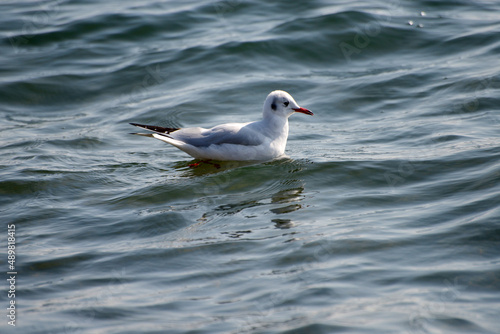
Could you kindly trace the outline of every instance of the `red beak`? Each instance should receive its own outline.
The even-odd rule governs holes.
[[[293,108],[294,111],[297,112],[303,113],[309,115],[314,115],[311,111],[305,108],[299,107],[301,108]]]

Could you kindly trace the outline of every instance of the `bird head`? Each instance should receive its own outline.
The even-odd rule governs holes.
[[[299,106],[296,102],[291,95],[284,91],[277,90],[270,93],[267,97],[264,103],[264,117],[275,116],[287,118],[296,112],[303,113],[309,115],[313,115],[313,113],[307,109]]]

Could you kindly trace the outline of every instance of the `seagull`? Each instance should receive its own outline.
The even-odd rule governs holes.
[[[199,127],[183,128],[171,128],[133,123],[129,124],[151,131],[153,133],[133,133],[133,134],[156,138],[174,146],[197,159],[206,160],[229,161],[268,161],[279,157],[284,154],[289,131],[288,118],[296,112],[310,115],[314,115],[310,110],[300,107],[289,93],[281,90],[275,90],[268,95],[263,106],[263,118],[258,121],[243,123],[232,123],[222,124],[208,129]]]

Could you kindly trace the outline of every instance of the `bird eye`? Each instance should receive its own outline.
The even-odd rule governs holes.
[[[285,100],[284,105],[286,108],[289,104],[289,102],[287,101],[286,102]]]

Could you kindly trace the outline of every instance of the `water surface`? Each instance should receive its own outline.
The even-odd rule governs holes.
[[[500,109],[500,5],[490,1],[240,1],[3,1],[0,12],[0,122],[0,209],[4,224],[0,235],[2,271],[7,275],[7,225],[16,225],[16,328],[9,325],[6,315],[0,323],[2,333],[330,333],[498,333],[500,301]],[[206,126],[259,119],[265,95],[278,88],[290,92],[300,105],[314,111],[315,116],[292,115],[286,157],[265,163],[222,162],[220,168],[206,163],[192,169],[193,158],[162,142],[127,134],[135,130],[128,122],[174,126]],[[11,299],[5,284],[0,297],[5,316]]]

